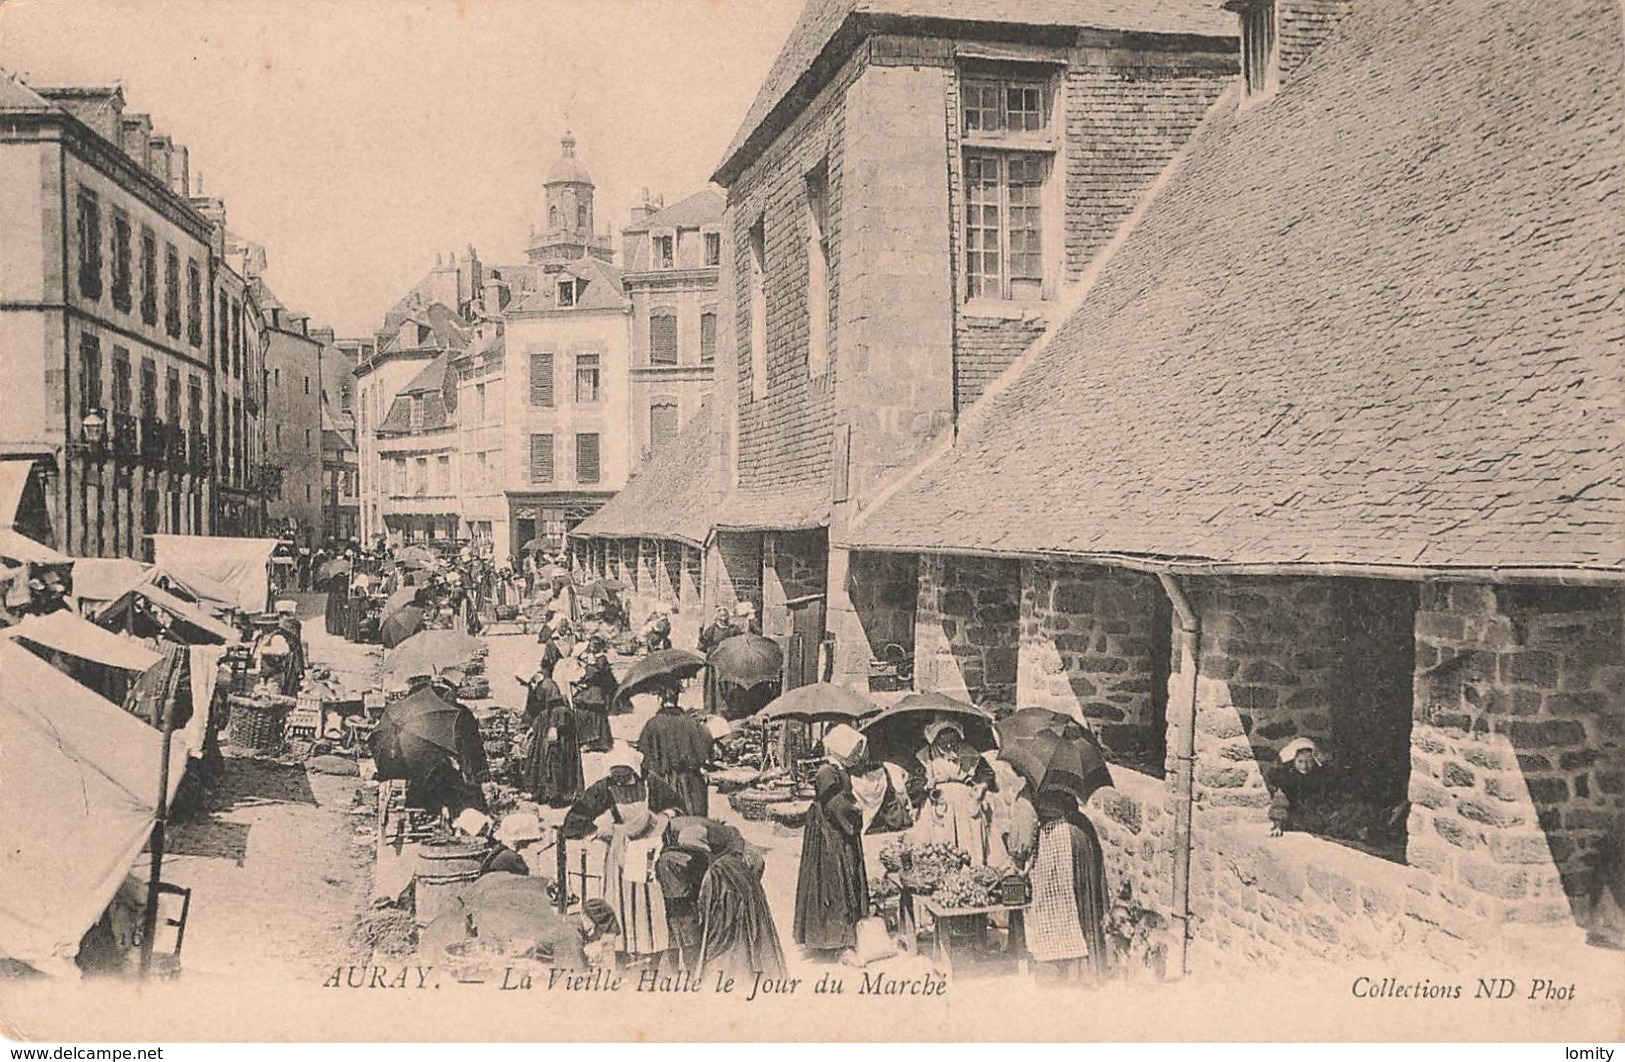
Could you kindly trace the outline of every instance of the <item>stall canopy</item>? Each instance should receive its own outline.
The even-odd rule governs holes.
[[[32,458],[8,457],[0,460],[0,527],[11,529],[37,541],[54,540],[46,499],[41,477],[34,474],[40,463]]]
[[[206,613],[197,606],[149,583],[137,586],[99,612],[96,619],[98,625],[113,631],[128,622],[128,611],[139,606],[167,613],[172,623],[185,627],[181,640],[189,644],[232,643],[238,640],[237,631],[229,625]]]
[[[269,539],[195,536],[153,535],[154,559],[157,566],[185,582],[195,576],[229,587],[236,594],[233,603],[240,611],[257,613],[267,608],[270,587],[268,569],[272,553],[278,546],[277,540]]]
[[[79,602],[82,610],[87,604],[94,606],[115,600],[147,579],[151,567],[141,562],[127,558],[80,558],[75,561],[73,573],[73,597]]]
[[[69,973],[81,937],[100,917],[144,847],[155,819],[162,739],[158,731],[81,686],[14,642],[0,642],[0,852],[0,952],[45,972]],[[175,764],[184,764],[184,751],[177,737],[171,747]],[[184,773],[177,768],[170,773],[170,798]]]
[[[9,527],[0,527],[0,558],[19,563],[46,565],[64,565],[73,563],[74,559],[20,533]]]
[[[66,610],[60,610],[43,616],[29,616],[17,625],[0,632],[0,638],[17,639],[55,651],[107,666],[135,672],[145,671],[160,660],[158,655],[135,640],[106,630]]]

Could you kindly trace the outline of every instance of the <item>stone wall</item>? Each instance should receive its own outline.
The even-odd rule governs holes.
[[[764,635],[786,636],[791,633],[792,620],[786,603],[813,595],[825,594],[827,586],[827,534],[822,529],[813,531],[782,532],[765,535],[762,558],[763,583],[760,616]]]
[[[730,609],[739,601],[750,601],[760,609],[762,597],[763,536],[758,533],[718,532],[713,538],[710,550],[709,574],[711,599],[705,604],[708,610],[723,607]]]
[[[1114,896],[1126,881],[1136,902],[1166,915],[1170,911],[1173,849],[1171,796],[1161,779],[1126,768],[1113,766],[1114,786],[1095,791],[1084,809],[1101,840],[1105,862],[1107,885]]]
[[[699,549],[679,543],[680,559],[678,594],[678,601],[686,609],[692,609],[701,605],[702,589],[704,584],[703,571],[703,552]]]
[[[853,552],[847,554],[847,594],[862,633],[862,644],[853,650],[865,661],[883,658],[888,645],[899,645],[908,653],[913,653],[915,633],[915,612],[918,595],[919,567],[918,558],[911,554]]]
[[[1128,760],[1147,773],[1160,775],[1163,769],[1166,699],[1170,653],[1171,612],[1167,596],[1154,576],[1075,564],[1024,562],[1021,569],[1022,586],[1018,704],[1054,709],[1088,722],[1115,760]]]
[[[1019,562],[985,558],[923,555],[919,559],[919,582],[915,626],[915,689],[946,693],[989,709],[1010,708],[1016,705],[1021,605],[1021,574]]]
[[[1432,871],[1438,894],[1508,922],[1561,925],[1586,916],[1591,857],[1608,832],[1625,829],[1625,600],[1618,590],[1429,585],[1417,622],[1416,709],[1413,734],[1409,860]]]
[[[967,318],[961,322],[957,335],[954,384],[956,409],[964,410],[980,398],[988,386],[1016,360],[1045,330],[1044,319],[1001,319]]]

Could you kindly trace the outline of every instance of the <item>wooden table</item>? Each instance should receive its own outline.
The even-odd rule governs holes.
[[[952,928],[954,924],[980,918],[984,927],[989,916],[1004,913],[1008,918],[1006,953],[1016,961],[1020,969],[1025,973],[1026,959],[1024,915],[1027,905],[993,905],[961,908],[948,906],[927,895],[917,895],[906,889],[899,894],[899,928],[917,941],[919,929],[916,912],[916,905],[936,922],[934,955],[944,971],[952,968]]]

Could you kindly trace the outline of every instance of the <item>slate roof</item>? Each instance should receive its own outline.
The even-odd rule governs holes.
[[[695,547],[704,547],[722,485],[711,461],[710,406],[704,405],[663,452],[655,456],[607,505],[570,532],[572,537],[599,538],[647,538],[676,540]]]
[[[827,487],[819,485],[775,492],[758,492],[736,491],[724,499],[714,517],[714,525],[722,531],[779,531],[802,530],[828,526],[830,507]]]
[[[406,434],[411,432],[411,408],[414,397],[422,397],[424,404],[421,430],[425,432],[437,431],[452,426],[451,414],[455,411],[455,403],[448,400],[448,393],[454,393],[454,380],[448,380],[451,353],[442,353],[432,360],[397,393],[386,416],[376,429],[379,434]]]
[[[623,233],[647,232],[653,229],[697,229],[707,225],[720,223],[725,205],[725,198],[719,191],[707,188],[622,229]]]
[[[1232,564],[1625,569],[1625,179],[1625,40],[1614,0],[1361,0],[1334,36],[1272,99],[1237,115],[1228,98],[1197,133],[1191,151],[1054,339],[1031,352],[968,414],[956,445],[937,453],[856,521],[846,544],[862,548],[1202,559]]]
[[[413,320],[428,327],[430,331],[429,339],[419,347],[410,349],[430,349],[446,351],[460,351],[469,343],[470,328],[455,312],[441,303],[436,302],[417,308],[401,311],[399,302],[386,318],[387,326],[394,330],[380,349],[380,353],[401,351],[398,326],[408,320]]]
[[[509,305],[508,313],[602,309],[623,309],[631,305],[624,292],[621,270],[596,258],[584,257],[564,266],[562,272],[587,282],[573,307],[557,306],[557,276],[549,276],[538,281],[538,288],[515,305]]]
[[[1089,28],[1163,34],[1235,37],[1236,17],[1220,9],[1220,0],[1023,0],[1015,5],[1006,0],[808,0],[712,179],[725,187],[742,170],[767,138],[757,133],[781,103],[792,106],[798,83],[812,71],[817,60],[849,24],[880,18],[916,18],[970,23]]]

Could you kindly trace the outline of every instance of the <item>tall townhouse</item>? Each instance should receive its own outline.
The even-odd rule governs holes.
[[[303,546],[314,544],[322,529],[321,339],[312,335],[308,317],[285,308],[261,279],[255,289],[265,320],[264,366],[266,403],[265,465],[263,471],[270,529],[280,532],[292,530]]]
[[[215,525],[215,368],[220,333],[215,319],[217,250],[214,226],[189,200],[188,151],[154,130],[147,114],[127,113],[121,88],[31,88],[0,71],[0,203],[8,220],[0,249],[0,340],[7,384],[0,392],[0,471],[7,488],[0,496],[43,498],[45,512],[31,514],[37,532],[76,556],[144,556],[143,536],[154,533],[211,533]]]

